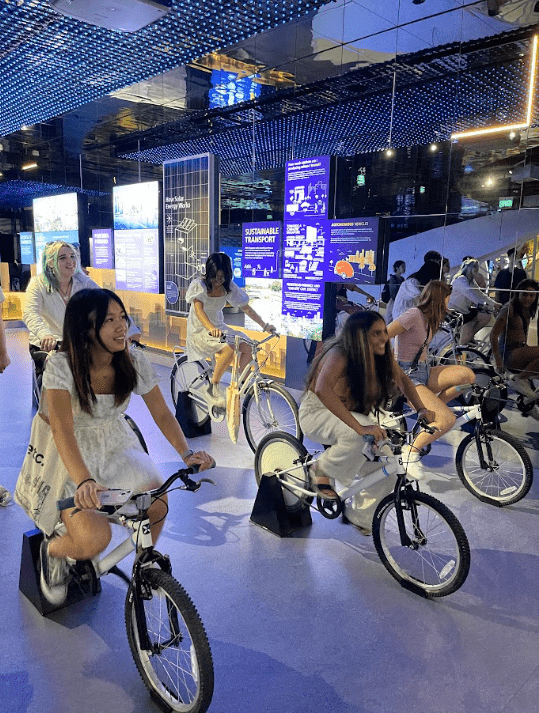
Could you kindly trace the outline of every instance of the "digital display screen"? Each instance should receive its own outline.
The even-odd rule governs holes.
[[[35,250],[34,237],[32,232],[20,232],[20,242],[21,264],[35,264]]]
[[[224,70],[212,70],[211,83],[213,88],[209,90],[208,94],[209,102],[209,109],[230,106],[259,97],[261,93],[261,85],[252,80],[259,77],[261,75],[255,75],[239,78],[237,73]]]
[[[280,278],[281,274],[281,236],[282,230],[280,222],[261,222],[259,223],[243,223],[242,228],[243,258],[243,272],[246,277]]]
[[[71,244],[79,244],[79,225],[77,192],[33,199],[33,209],[35,242],[36,262],[40,270],[41,256],[46,243],[54,241],[64,241]]]
[[[330,178],[330,156],[324,156],[290,161],[286,163],[285,183],[285,220],[308,219],[324,219],[328,217],[329,184]]]
[[[283,333],[282,320],[282,280],[278,279],[258,278],[254,278],[246,277],[244,289],[249,296],[249,304],[259,315],[265,322],[274,325],[279,333]],[[260,326],[245,314],[244,328],[261,332]]]
[[[378,241],[378,232],[379,222],[377,218],[363,218],[359,219],[329,220],[329,229],[326,236],[324,268],[324,279],[328,282],[374,283],[376,271],[376,261]]]
[[[243,276],[242,257],[242,246],[221,245],[221,251],[228,255],[231,258],[233,279],[236,285],[243,288],[245,284],[245,281]]]
[[[114,263],[112,233],[112,229],[94,229],[92,232],[92,255],[93,259],[92,264],[94,268],[109,269],[114,269]]]
[[[113,187],[114,243],[116,282],[117,289],[150,293],[159,293],[159,190],[158,181]]]

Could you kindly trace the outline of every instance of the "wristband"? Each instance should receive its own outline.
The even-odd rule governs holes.
[[[88,478],[79,483],[76,489],[77,490],[85,483],[91,481],[96,482],[94,478]]]
[[[186,458],[188,458],[192,455],[194,455],[194,451],[192,449],[188,449],[188,450],[181,454],[180,455],[180,456],[185,463]]]

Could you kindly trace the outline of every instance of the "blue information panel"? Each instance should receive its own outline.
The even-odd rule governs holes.
[[[326,235],[324,267],[324,279],[328,282],[374,283],[376,271],[376,262],[379,222],[377,218],[359,218],[357,219],[346,219],[329,221],[329,230]]]
[[[285,223],[283,260],[282,323],[283,332],[290,336],[321,340],[323,318],[325,245],[329,232],[329,221],[320,220],[311,222],[301,221]]]
[[[239,246],[221,245],[221,251],[228,255],[231,259],[234,283],[239,287],[244,287],[245,281],[243,276],[242,257],[242,248]]]
[[[330,156],[322,156],[290,161],[286,163],[285,186],[285,207],[284,214],[285,220],[308,219],[323,219],[328,217],[329,182],[330,176]]]
[[[114,239],[116,282],[117,289],[150,293],[159,293],[159,238],[158,234],[159,218],[159,194],[158,181],[113,187],[114,217]]]
[[[243,271],[245,277],[279,278],[281,274],[280,266],[281,242],[281,234],[282,230],[280,222],[261,222],[259,223],[246,223],[242,225],[243,259]]]
[[[92,255],[93,259],[92,264],[94,268],[109,269],[114,269],[113,249],[112,230],[110,229],[94,229],[92,232]]]
[[[77,193],[71,193],[33,199],[33,209],[36,256],[36,262],[40,271],[42,252],[47,242],[56,241],[62,241],[72,244],[79,244],[78,206]]]
[[[20,232],[20,242],[21,264],[35,264],[35,248],[34,237],[32,232]]]

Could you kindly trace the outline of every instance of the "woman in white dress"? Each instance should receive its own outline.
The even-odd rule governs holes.
[[[111,537],[110,526],[106,519],[93,510],[99,505],[99,491],[112,488],[127,488],[141,491],[158,486],[161,480],[154,463],[144,451],[123,416],[133,392],[142,396],[156,424],[187,465],[199,464],[202,471],[212,464],[212,458],[203,451],[192,453],[178,423],[166,404],[158,385],[158,379],[150,363],[142,352],[136,349],[129,353],[127,346],[127,314],[121,301],[112,291],[100,289],[82,289],[70,300],[66,310],[61,350],[49,356],[43,379],[44,403],[35,418],[44,418],[50,422],[51,434],[63,464],[56,476],[65,482],[63,497],[74,496],[76,507],[82,511],[72,516],[72,509],[58,514],[66,529],[65,534],[43,539],[40,558],[42,591],[48,600],[56,604],[61,603],[66,595],[67,558],[82,560],[93,558],[107,547]],[[154,542],[162,529],[167,507],[163,498],[153,503],[149,511]]]
[[[225,408],[225,399],[219,387],[219,383],[226,370],[233,360],[234,350],[229,344],[223,344],[220,340],[222,334],[243,334],[234,330],[224,322],[223,309],[227,303],[234,307],[238,307],[264,330],[268,332],[275,331],[275,326],[265,322],[249,305],[249,296],[232,281],[232,265],[228,255],[219,252],[211,254],[206,261],[205,275],[192,281],[186,293],[186,300],[191,306],[188,317],[186,347],[188,359],[192,361],[215,357],[216,364],[211,381],[204,395],[210,406]],[[240,344],[240,358],[239,369],[240,375],[252,356],[250,348],[245,344]]]

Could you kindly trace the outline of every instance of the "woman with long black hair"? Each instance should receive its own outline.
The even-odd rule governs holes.
[[[111,538],[110,524],[94,510],[99,504],[99,491],[113,488],[128,488],[137,492],[159,486],[161,479],[156,467],[144,450],[123,416],[133,392],[142,396],[156,424],[187,465],[199,464],[202,471],[213,463],[208,453],[191,451],[178,423],[165,402],[158,385],[158,379],[149,361],[139,349],[127,349],[128,316],[119,297],[107,289],[81,289],[67,303],[60,351],[49,356],[43,378],[43,394],[39,412],[35,417],[51,424],[46,439],[53,439],[60,461],[55,461],[53,479],[60,479],[64,497],[74,496],[76,506],[80,511],[73,516],[73,509],[58,512],[57,522],[65,525],[66,533],[59,536],[55,530],[43,540],[40,559],[42,592],[54,604],[60,604],[66,596],[67,558],[78,560],[91,559],[105,549]],[[161,498],[151,505],[149,512],[154,542],[162,529],[167,509],[165,499]],[[16,500],[26,509],[23,496]],[[21,482],[19,492],[23,495],[25,483]],[[19,481],[25,481],[22,471]]]
[[[187,331],[186,348],[189,361],[215,357],[216,364],[211,382],[204,395],[210,406],[225,407],[225,399],[219,388],[219,383],[226,370],[233,360],[234,352],[231,346],[220,341],[222,334],[240,334],[224,322],[223,309],[227,303],[239,308],[265,331],[275,331],[275,327],[267,323],[250,307],[248,295],[233,282],[231,261],[228,255],[220,252],[211,254],[206,261],[205,275],[192,281],[187,290],[185,299],[191,306],[187,322]],[[251,357],[250,348],[245,344],[240,344],[240,355],[239,372],[241,374]]]
[[[311,484],[316,492],[325,499],[333,499],[337,497],[329,481],[336,480],[346,486],[350,485],[366,461],[362,451],[365,445],[364,436],[373,436],[376,442],[385,439],[386,433],[378,423],[380,411],[399,388],[413,407],[430,422],[435,415],[425,407],[413,384],[394,360],[385,323],[380,314],[372,311],[363,311],[351,315],[344,325],[340,335],[327,341],[320,355],[313,361],[299,410],[300,425],[305,435],[311,439],[329,446],[313,464],[310,469]],[[388,477],[371,488],[354,507],[357,517],[353,523],[369,531],[375,505],[393,488],[394,480]]]

